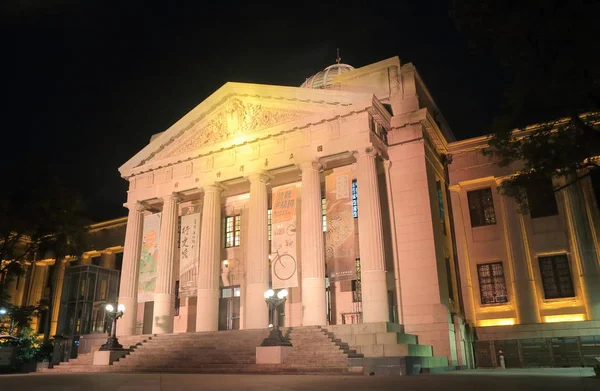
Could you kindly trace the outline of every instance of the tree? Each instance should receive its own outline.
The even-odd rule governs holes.
[[[505,166],[514,162],[521,162],[522,166],[513,177],[504,181],[499,190],[506,195],[515,198],[523,211],[527,210],[527,202],[522,189],[552,178],[566,178],[566,185],[555,187],[556,191],[580,180],[588,170],[599,166],[600,144],[600,42],[600,24],[596,21],[600,11],[600,3],[581,0],[565,1],[553,1],[535,0],[530,2],[481,0],[455,0],[451,14],[457,26],[476,50],[493,52],[512,77],[512,84],[505,90],[506,103],[501,115],[495,119],[491,128],[490,148],[487,152],[499,157],[500,165]],[[538,126],[527,128],[527,124],[540,123]]]
[[[83,251],[86,234],[86,221],[84,217],[85,208],[79,196],[65,185],[49,167],[44,168],[36,167],[34,171],[37,175],[33,176],[23,176],[21,172],[12,171],[6,175],[2,182],[5,188],[0,200],[0,212],[5,218],[0,220],[0,255],[4,261],[0,269],[0,294],[6,295],[6,283],[23,271],[24,262],[36,258],[55,258],[55,266],[70,256],[79,256]],[[49,281],[50,295],[47,303],[47,323],[44,328],[44,340],[48,342],[55,289],[59,268],[55,267]]]

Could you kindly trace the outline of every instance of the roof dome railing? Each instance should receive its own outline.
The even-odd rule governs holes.
[[[299,87],[303,88],[324,89],[328,89],[332,88],[332,81],[334,77],[343,73],[351,71],[356,69],[350,65],[346,64],[336,63],[328,67],[314,75],[306,79],[306,81]]]

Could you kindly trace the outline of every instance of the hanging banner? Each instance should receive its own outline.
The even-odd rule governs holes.
[[[201,205],[192,205],[183,208],[181,217],[180,240],[179,244],[180,252],[179,285],[179,293],[180,297],[191,297],[197,295],[197,285],[196,287],[198,261],[199,255],[201,219]]]
[[[331,282],[346,280],[352,280],[356,279],[355,253],[355,235],[353,214],[352,210],[351,187],[352,186],[351,173],[349,172],[333,173],[326,177],[326,257],[327,269],[329,278]]]
[[[272,207],[271,224],[272,228],[271,247],[271,261],[272,285],[273,289],[289,288],[298,286],[297,243],[296,231],[297,209],[297,192],[296,185],[287,185],[274,188],[272,194]]]
[[[138,302],[144,302],[153,301],[153,297],[156,281],[156,275],[158,259],[158,252],[160,235],[161,213],[155,213],[157,214],[145,215],[144,220],[142,247],[140,258],[138,293]]]

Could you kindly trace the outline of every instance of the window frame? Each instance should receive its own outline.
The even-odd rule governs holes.
[[[496,261],[494,262],[481,263],[476,265],[480,297],[480,304],[484,306],[491,305],[505,305],[509,303],[508,291],[506,281],[506,275],[504,271],[504,263],[501,261]],[[488,295],[484,295],[484,285],[491,285],[494,300],[492,301],[483,300]],[[502,297],[496,293],[503,290],[501,289],[497,289],[497,286],[503,286],[504,296],[504,300],[498,300],[498,297]],[[494,275],[494,265],[500,265],[501,275]],[[487,268],[489,277],[482,275],[481,271],[483,268]],[[482,283],[482,277],[491,279],[489,283]],[[502,279],[500,284],[495,278]]]
[[[472,228],[488,226],[497,224],[497,221],[492,190],[490,186],[482,188],[467,191],[467,200],[471,226]],[[492,208],[493,216],[493,221],[486,221],[486,209]],[[489,198],[490,202],[487,206],[483,198],[487,196],[486,192],[489,192]]]
[[[358,186],[357,181],[358,180],[354,179],[352,180],[351,189],[352,209],[353,216],[354,218],[358,218]]]
[[[573,299],[577,296],[574,285],[570,259],[566,253],[557,253],[559,254],[537,255],[540,275],[540,280],[542,291],[544,296],[544,300],[556,300]],[[565,276],[563,273],[563,277],[568,277],[568,282],[570,286],[570,292],[563,293],[560,277],[556,272],[560,270],[555,261],[558,259],[564,260],[564,266],[567,268],[561,268],[569,273]],[[549,283],[554,283],[556,290],[560,294],[548,298],[547,289]],[[552,276],[548,276],[544,271],[546,271],[542,263],[547,260],[551,260],[552,262],[551,266]],[[547,281],[547,278],[550,278],[554,281]]]
[[[438,210],[441,223],[442,231],[444,235],[447,235],[446,218],[445,204],[444,195],[444,187],[442,184],[442,180],[436,180],[436,185],[438,205]]]
[[[525,192],[527,197],[527,202],[530,218],[539,218],[555,216],[559,214],[558,204],[554,190],[553,185],[551,180],[540,180],[534,185],[530,185],[525,188]]]
[[[239,247],[241,243],[241,214],[226,216],[223,223],[224,225],[223,231],[224,233],[223,237],[224,247],[225,248]],[[231,231],[229,228],[229,221],[231,221]],[[229,234],[231,234],[231,240],[229,240]]]

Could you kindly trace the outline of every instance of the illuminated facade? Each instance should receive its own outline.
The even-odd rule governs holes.
[[[9,303],[16,306],[32,306],[49,303],[50,281],[54,277],[52,309],[43,311],[40,317],[34,317],[30,328],[43,334],[47,323],[47,317],[51,316],[49,335],[63,334],[77,338],[80,335],[97,332],[102,333],[106,331],[106,327],[104,305],[117,296],[118,277],[121,266],[126,222],[126,218],[120,218],[88,226],[86,244],[89,250],[78,256],[71,256],[57,264],[51,254],[43,255],[36,254],[36,260],[24,262],[24,274],[14,278],[9,282],[6,291],[9,297]],[[86,278],[76,279],[84,269]]]
[[[506,167],[500,167],[493,156],[482,154],[483,149],[487,147],[487,136],[451,143],[448,147],[453,160],[449,167],[450,187],[465,313],[468,322],[477,326],[478,340],[496,340],[600,336],[600,268],[598,255],[600,219],[600,176],[595,170],[579,182],[555,193],[551,190],[560,186],[565,182],[546,183],[526,190],[529,212],[519,214],[515,201],[501,195],[496,189],[501,182],[520,168],[518,162]]]
[[[121,176],[130,182],[127,199],[128,217],[119,299],[128,309],[118,325],[120,335],[264,328],[271,322],[262,293],[270,287],[289,289],[283,322],[287,326],[392,322],[403,324],[406,332],[418,335],[419,343],[433,346],[434,355],[448,358],[451,365],[467,365],[470,344],[461,313],[448,205],[444,159],[453,136],[413,65],[401,64],[397,57],[359,68],[338,63],[307,79],[300,87],[227,83],[163,133],[153,136],[149,144],[120,168]]]

